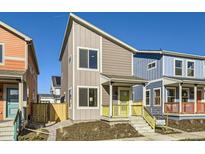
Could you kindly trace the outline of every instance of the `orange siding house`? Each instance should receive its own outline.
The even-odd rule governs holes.
[[[26,122],[29,118],[32,113],[32,103],[37,102],[37,78],[39,74],[38,62],[37,61],[33,42],[31,38],[25,35],[4,23],[0,21],[0,121],[7,120],[12,120],[16,117],[17,111],[20,111],[22,117],[22,121]]]

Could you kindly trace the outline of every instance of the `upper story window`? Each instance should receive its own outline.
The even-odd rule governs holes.
[[[183,61],[181,60],[175,60],[175,75],[178,76],[182,76],[182,67]]]
[[[0,62],[2,65],[3,61],[3,56],[4,48],[3,44],[0,43]]]
[[[98,50],[94,49],[86,49],[80,48],[79,51],[79,68],[82,69],[86,69],[97,70],[98,68]]]
[[[195,70],[194,72],[195,67],[195,63],[192,61],[187,61],[187,76],[190,77],[194,77],[194,76]]]
[[[147,67],[148,67],[148,71],[149,70],[156,68],[156,61],[149,63]]]

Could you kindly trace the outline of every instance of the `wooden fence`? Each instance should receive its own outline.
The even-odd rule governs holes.
[[[40,103],[36,104],[33,104],[33,113],[32,120],[35,122],[37,122],[44,123],[56,121],[55,122],[63,121],[68,119],[68,104],[66,103],[55,104],[49,103]]]

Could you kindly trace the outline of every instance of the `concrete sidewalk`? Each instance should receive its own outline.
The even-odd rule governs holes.
[[[164,135],[157,133],[153,133],[141,134],[145,137],[130,138],[118,139],[115,141],[119,140],[117,141],[177,141],[187,139],[200,139],[205,138],[205,131],[200,131],[202,132],[186,132],[174,134],[170,134]]]

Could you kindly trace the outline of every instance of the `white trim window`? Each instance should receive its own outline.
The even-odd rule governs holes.
[[[157,66],[157,62],[155,61],[147,64],[147,69],[150,70],[155,69]]]
[[[153,99],[155,100],[153,101],[155,106],[160,106],[161,104],[161,89],[160,88],[156,88],[155,87],[154,92],[153,96],[154,95]]]
[[[4,62],[4,44],[2,43],[0,43],[0,64],[3,64]]]
[[[175,102],[176,98],[176,88],[167,88],[167,102],[171,103],[170,102],[172,103]]]
[[[183,88],[182,91],[182,102],[189,102],[190,95],[190,91],[189,88]]]
[[[146,106],[150,106],[150,90],[146,90]]]
[[[190,77],[194,77],[195,75],[195,62],[193,61],[187,61],[187,76]]]
[[[99,66],[98,68],[99,60],[99,54],[98,49],[84,48],[79,48],[78,55],[78,69],[85,70],[98,70]]]
[[[175,58],[174,67],[175,76],[182,76],[183,74],[183,61],[178,59],[176,59]]]
[[[98,88],[90,87],[78,87],[78,105],[81,109],[81,107],[83,108],[87,108],[87,107],[89,108],[98,107]]]

